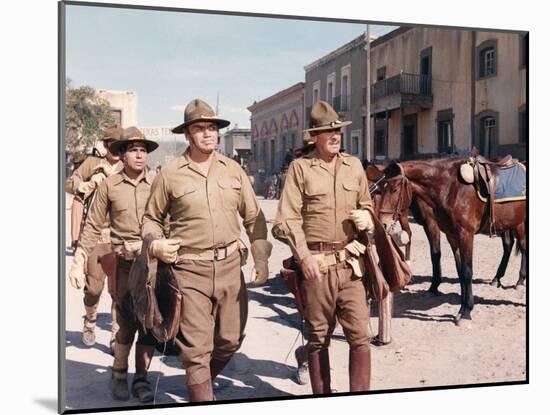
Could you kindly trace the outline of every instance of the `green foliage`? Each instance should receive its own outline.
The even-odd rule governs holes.
[[[85,153],[87,149],[96,145],[97,141],[102,138],[104,129],[114,124],[114,118],[111,112],[109,102],[98,95],[95,89],[89,86],[83,86],[76,88],[71,87],[71,82],[68,80],[66,91],[66,117],[65,121],[66,135],[66,149],[72,155]]]

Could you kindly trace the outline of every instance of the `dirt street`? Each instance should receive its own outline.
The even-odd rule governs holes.
[[[526,289],[512,289],[518,277],[521,256],[512,256],[501,289],[489,285],[499,263],[502,251],[500,238],[476,236],[474,248],[474,274],[473,287],[476,305],[473,312],[473,323],[468,327],[456,327],[452,320],[459,308],[460,288],[452,255],[448,243],[442,238],[442,258],[443,282],[440,287],[442,295],[434,296],[427,293],[431,276],[431,265],[427,240],[421,228],[413,223],[412,268],[415,276],[409,286],[394,298],[393,343],[382,347],[372,347],[372,389],[416,388],[428,386],[486,383],[526,380]],[[290,255],[288,248],[270,237],[274,245],[268,283],[261,287],[249,287],[249,317],[243,346],[219,378],[214,392],[218,400],[257,398],[310,394],[310,385],[298,385],[294,379],[294,349],[302,343],[299,334],[300,321],[292,298],[278,274],[282,260]],[[96,346],[88,348],[80,342],[83,315],[82,292],[74,290],[67,281],[66,316],[66,375],[67,409],[84,409],[139,405],[136,397],[122,404],[112,399],[110,389],[110,368],[112,357],[108,353],[111,322],[110,313],[110,298],[105,289],[100,303]],[[150,369],[150,380],[157,385],[156,403],[186,402],[187,396],[184,379],[184,372],[175,356],[162,357],[156,353]],[[331,348],[334,387],[340,391],[348,391],[347,367],[348,363],[348,347],[341,333],[335,332]],[[274,217],[278,201],[262,200],[261,205],[269,222]],[[378,322],[376,308],[372,306],[371,329],[376,335]],[[243,270],[248,282],[252,265],[250,261]],[[70,210],[67,210],[67,233],[69,229]],[[67,256],[67,270],[73,257]],[[131,359],[130,373],[134,364]],[[71,205],[68,197],[67,208]]]

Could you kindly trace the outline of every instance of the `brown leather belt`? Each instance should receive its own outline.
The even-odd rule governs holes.
[[[319,241],[317,242],[308,242],[307,245],[310,250],[322,252],[331,252],[343,250],[348,243],[348,241],[332,242],[325,242]]]

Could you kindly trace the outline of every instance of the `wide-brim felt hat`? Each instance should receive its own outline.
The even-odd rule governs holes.
[[[178,134],[184,133],[184,129],[195,122],[211,122],[217,124],[219,129],[230,125],[230,121],[218,117],[210,106],[205,102],[200,99],[194,99],[188,103],[184,111],[184,122],[171,130],[173,133]]]
[[[123,129],[119,127],[119,126],[115,124],[115,125],[109,127],[104,130],[103,137],[100,139],[104,141],[109,140],[118,140],[122,137]]]
[[[326,101],[319,101],[311,108],[309,128],[302,131],[304,132],[308,132],[339,129],[353,123],[350,121],[344,121],[340,120],[338,115],[334,109]]]
[[[159,144],[154,141],[146,139],[142,132],[136,127],[130,127],[123,130],[122,134],[120,139],[115,141],[109,145],[109,151],[114,154],[118,154],[123,146],[133,143],[140,142],[144,144],[148,153],[153,151],[158,148]]]

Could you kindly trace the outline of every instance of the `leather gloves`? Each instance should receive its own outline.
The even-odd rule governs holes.
[[[75,251],[69,274],[68,274],[71,285],[76,289],[80,289],[84,286],[85,278],[85,269],[87,261],[87,256],[82,248],[78,247]]]
[[[251,245],[251,253],[254,260],[254,266],[252,269],[250,281],[255,285],[259,285],[265,283],[268,277],[269,273],[268,264],[268,260],[271,254],[272,248],[272,243],[264,239],[259,239],[254,241]]]
[[[353,221],[359,231],[366,231],[368,232],[374,230],[374,223],[371,214],[368,210],[352,210],[349,215],[349,219]]]
[[[155,257],[167,264],[171,264],[176,262],[177,256],[177,252],[180,246],[181,240],[177,239],[158,239],[153,241],[149,247],[149,254],[153,257]]]

